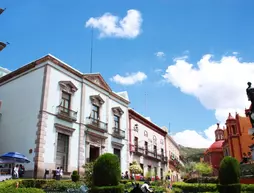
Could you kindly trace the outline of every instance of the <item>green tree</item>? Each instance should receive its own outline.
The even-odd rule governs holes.
[[[143,171],[140,165],[140,164],[135,161],[134,160],[132,164],[129,168],[130,172],[134,174],[141,174]]]
[[[93,169],[92,179],[93,181],[93,186],[116,186],[118,185],[120,180],[121,174],[120,164],[118,156],[115,155],[110,153],[106,153],[97,158],[97,159],[94,164]]]
[[[213,171],[212,167],[208,164],[204,162],[198,162],[200,163],[196,163],[194,167],[194,168],[199,174],[204,175],[208,175],[212,173]]]
[[[85,184],[89,187],[92,187],[92,178],[93,170],[94,162],[89,162],[82,166],[84,169],[85,170],[84,179]]]

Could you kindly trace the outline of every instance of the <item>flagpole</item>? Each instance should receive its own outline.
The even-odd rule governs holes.
[[[93,61],[93,29],[92,27],[91,36],[91,44],[90,57],[90,73],[92,73]]]

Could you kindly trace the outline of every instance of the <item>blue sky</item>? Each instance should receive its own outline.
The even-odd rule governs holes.
[[[253,10],[254,4],[253,0],[247,0],[243,2],[239,0],[200,0],[188,1],[179,0],[121,1],[113,0],[101,1],[95,0],[91,1],[77,0],[73,1],[47,0],[42,1],[26,0],[2,0],[0,6],[7,9],[0,17],[0,41],[11,42],[9,46],[0,53],[0,66],[13,70],[46,54],[50,53],[84,73],[88,73],[90,68],[90,51],[91,27],[94,28],[93,72],[100,72],[113,90],[118,91],[127,90],[131,101],[131,107],[144,115],[150,117],[157,125],[169,125],[176,141],[187,146],[206,147],[214,140],[213,133],[216,122],[224,123],[228,112],[242,111],[246,105],[245,89],[247,81],[251,81],[254,74],[253,62],[254,40]],[[120,20],[126,16],[128,11],[129,15],[126,19],[125,28],[109,20],[111,18]],[[134,76],[138,71],[140,76]],[[127,79],[126,75],[133,75]],[[193,144],[193,140],[200,141]],[[99,16],[105,19],[98,20]],[[106,18],[104,13],[109,13]],[[114,76],[116,81],[112,81]]]

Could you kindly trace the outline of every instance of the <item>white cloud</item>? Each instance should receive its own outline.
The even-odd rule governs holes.
[[[161,58],[165,57],[165,53],[161,51],[159,51],[154,54],[159,58]]]
[[[191,95],[199,99],[199,100],[204,107],[210,110],[215,110],[215,117],[220,123],[224,124],[229,112],[233,115],[237,112],[243,115],[245,107],[249,107],[249,102],[247,101],[246,90],[248,81],[252,81],[254,76],[254,62],[243,62],[236,56],[224,56],[218,61],[212,60],[212,55],[206,54],[197,63],[196,65],[187,62],[185,58],[175,59],[174,64],[169,66],[163,76],[165,80],[166,80],[174,86],[180,89],[183,93]],[[185,138],[189,137],[185,132],[181,132],[177,134],[179,143],[187,143]],[[201,135],[199,140],[191,140],[201,144],[206,143],[201,140]],[[195,131],[192,131],[194,136],[199,133],[194,134]],[[183,136],[181,141],[179,135]],[[210,133],[210,135],[214,135],[214,133]],[[213,136],[209,136],[210,140]],[[212,143],[209,139],[208,143]]]
[[[155,69],[154,72],[158,74],[160,74],[164,71],[161,69]]]
[[[143,82],[146,78],[147,80],[147,75],[145,73],[141,72],[138,72],[134,73],[130,73],[132,74],[127,73],[126,76],[121,76],[118,74],[112,77],[110,80],[118,84],[124,85],[128,86],[126,85],[132,85]]]
[[[198,131],[192,130],[185,130],[172,135],[173,138],[177,143],[187,147],[202,148],[206,148],[210,146],[215,140],[214,132],[217,127],[217,125],[216,124],[211,126],[203,132],[201,133],[196,132]]]
[[[123,18],[122,19],[117,16],[113,15],[110,13],[106,13],[100,17],[95,17],[97,18],[91,17],[86,23],[86,27],[89,27],[98,29],[100,33],[100,37],[109,37],[130,38],[136,38],[141,32],[142,18],[141,13],[137,10],[132,9],[127,11],[127,15]]]

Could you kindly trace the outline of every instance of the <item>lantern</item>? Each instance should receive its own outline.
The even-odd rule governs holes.
[[[0,8],[0,15],[6,10],[1,8]]]

